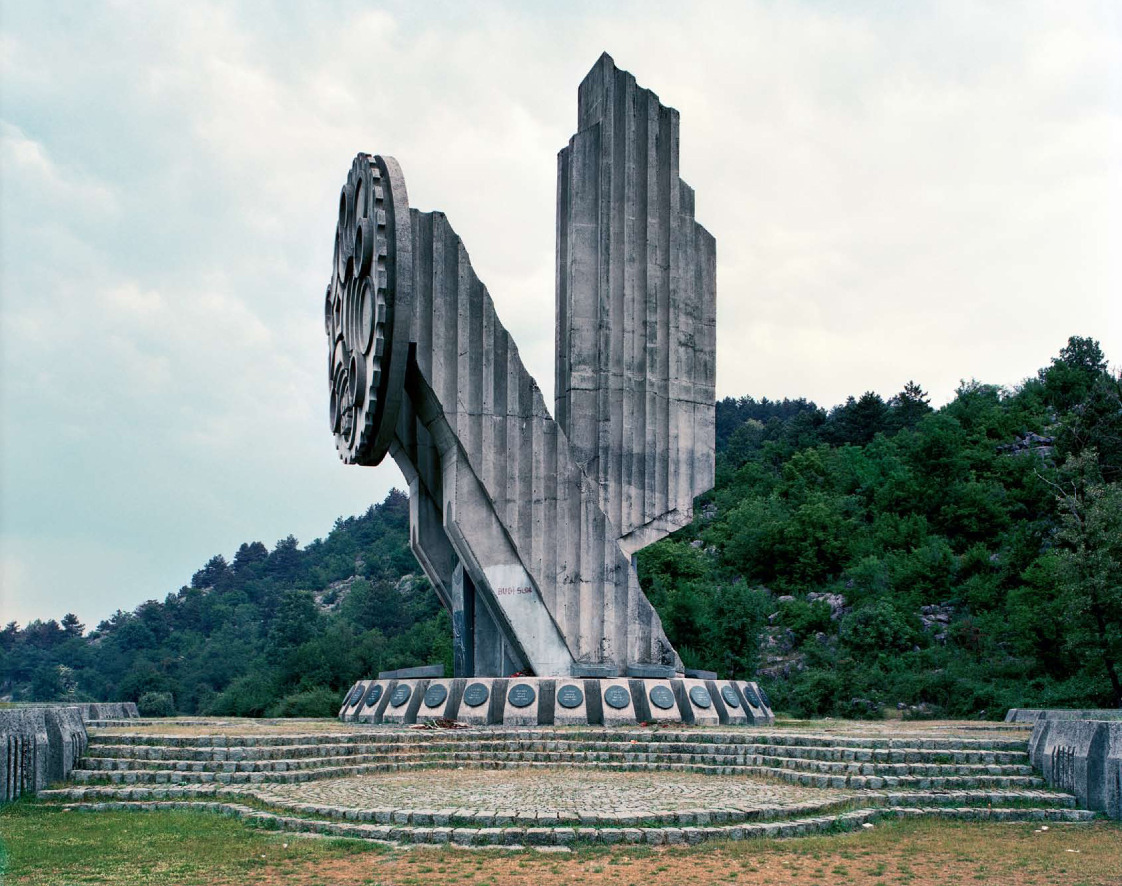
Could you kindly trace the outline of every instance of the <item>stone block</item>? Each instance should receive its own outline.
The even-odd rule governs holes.
[[[706,683],[714,699],[714,703],[717,709],[721,724],[735,726],[747,725],[749,721],[743,696],[734,681],[709,679]]]
[[[679,709],[685,722],[703,726],[717,726],[720,720],[711,691],[704,680],[696,679],[684,679],[672,681]]]
[[[458,708],[460,700],[458,696],[462,694],[463,688],[463,680],[455,681],[449,678],[430,679],[426,688],[421,695],[421,700],[416,713],[416,722],[428,722],[439,719],[452,719],[452,711]]]
[[[382,722],[389,724],[410,724],[416,722],[416,717],[429,681],[422,679],[420,680],[402,680],[392,681],[387,691],[388,695],[388,701],[382,713]]]
[[[553,723],[558,726],[575,725],[584,725],[589,722],[588,705],[588,700],[583,681],[578,679],[561,678],[555,681],[554,690]]]
[[[637,723],[636,710],[629,681],[622,678],[599,680],[603,725],[612,726],[633,725]]]
[[[502,722],[504,726],[536,726],[539,721],[539,704],[542,698],[543,681],[537,678],[523,677],[513,677],[507,682],[505,704],[503,709]],[[548,688],[552,695],[552,681],[548,681]]]
[[[505,708],[505,689],[506,681],[484,677],[482,678],[465,678],[466,683],[460,701],[457,720],[470,725],[485,726],[500,722],[492,713],[496,692],[502,695],[500,711]]]
[[[757,683],[750,681],[736,681],[736,685],[746,703],[745,712],[748,717],[750,725],[770,725],[774,723],[774,714],[771,709],[769,702]]]
[[[677,698],[671,681],[667,679],[659,680],[643,680],[642,684],[648,711],[645,719],[652,723],[677,722],[682,720]]]
[[[377,681],[362,681],[364,689],[364,694],[360,702],[355,708],[351,719],[363,723],[380,723],[385,709],[388,704],[393,681],[375,680]]]
[[[1049,786],[1055,790],[1064,791],[1075,795],[1080,805],[1088,809],[1105,813],[1114,818],[1122,818],[1122,721],[1054,719],[1040,718],[1036,723],[1030,743],[1030,753],[1034,766],[1039,767]]]
[[[438,679],[444,677],[444,664],[434,664],[430,665],[379,672],[378,680],[399,680]]]

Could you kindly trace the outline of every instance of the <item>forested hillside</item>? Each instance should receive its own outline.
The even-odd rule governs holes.
[[[640,553],[637,559],[643,584],[685,662],[730,676],[758,675],[781,709],[803,715],[876,716],[902,705],[913,716],[999,716],[1010,706],[1118,706],[1122,698],[1122,379],[1110,373],[1097,342],[1073,337],[1050,365],[1012,391],[972,381],[962,385],[951,403],[933,411],[922,388],[911,382],[887,402],[870,392],[827,411],[808,401],[725,400],[717,405],[717,487],[699,501],[694,525]],[[339,521],[328,537],[301,549],[291,536],[269,550],[259,542],[241,545],[230,563],[216,555],[179,592],[108,619],[87,635],[72,617],[0,631],[0,692],[18,698],[146,699],[148,706],[218,714],[332,714],[351,681],[385,668],[440,661],[450,667],[450,625],[407,548],[407,500],[396,492],[361,516]]]
[[[151,600],[130,613],[118,611],[86,636],[74,617],[30,624],[22,631],[10,623],[0,635],[0,670],[4,692],[35,700],[64,698],[139,700],[155,692],[146,702],[165,708],[168,694],[179,712],[242,715],[334,715],[343,691],[357,678],[385,669],[443,660],[451,668],[451,624],[408,549],[408,498],[396,490],[361,516],[338,520],[329,536],[300,549],[295,538],[281,539],[271,551],[261,542],[243,543],[229,562],[218,554],[193,576],[190,583],[161,602]]]

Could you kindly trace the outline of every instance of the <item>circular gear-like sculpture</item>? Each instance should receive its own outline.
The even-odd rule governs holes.
[[[407,193],[399,165],[391,156],[357,154],[340,195],[331,282],[327,288],[324,308],[328,350],[330,422],[340,456],[346,462],[374,466],[382,461],[392,441],[403,395],[412,309],[412,238]]]

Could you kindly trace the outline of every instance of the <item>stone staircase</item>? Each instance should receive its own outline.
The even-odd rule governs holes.
[[[753,827],[763,836],[786,836],[856,826],[887,816],[927,815],[1008,820],[1079,822],[1094,818],[1093,813],[1077,809],[1074,796],[1048,790],[1029,762],[1025,735],[913,734],[828,734],[783,730],[621,729],[543,729],[404,730],[354,729],[344,732],[182,735],[94,730],[85,754],[70,775],[73,785],[46,791],[41,796],[85,809],[158,809],[185,806],[241,816],[266,826],[409,842],[506,843],[511,823],[485,818],[448,815],[441,821],[420,810],[335,809],[315,804],[288,803],[284,808],[262,796],[268,786],[422,769],[548,769],[557,767],[636,772],[694,772],[714,775],[762,777],[805,787],[848,791],[845,801],[827,800],[792,809],[723,811],[719,821],[704,812],[690,823],[706,831],[703,839],[737,836],[731,829]],[[522,833],[521,842],[565,843],[570,837],[612,842],[636,839],[613,833],[636,820],[571,823],[593,827],[567,827],[553,816],[546,835]],[[643,842],[675,842],[673,831],[683,824],[681,813],[642,822]],[[257,801],[256,809],[243,804],[248,798]],[[662,838],[644,832],[653,828]]]

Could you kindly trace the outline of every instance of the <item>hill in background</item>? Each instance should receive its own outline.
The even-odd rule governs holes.
[[[901,706],[911,716],[1000,716],[1008,706],[1119,706],[1122,699],[1122,379],[1110,373],[1096,341],[1073,337],[1050,365],[1012,391],[972,381],[962,384],[952,402],[935,411],[914,382],[887,401],[870,392],[827,411],[808,401],[724,400],[717,404],[717,483],[700,501],[693,525],[637,555],[642,584],[687,665],[710,668],[730,677],[758,675],[780,708],[800,715],[876,716]],[[397,491],[362,515],[337,521],[329,536],[302,549],[291,535],[270,550],[260,542],[242,544],[231,561],[216,555],[178,592],[107,619],[88,635],[73,616],[0,631],[0,691],[16,699],[140,699],[156,710],[237,715],[334,715],[343,690],[355,680],[383,669],[440,661],[451,671],[450,622],[408,550],[408,501]]]

